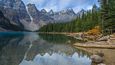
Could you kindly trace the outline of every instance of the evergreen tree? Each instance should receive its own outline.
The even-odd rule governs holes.
[[[82,12],[81,10],[82,13],[78,15],[76,19],[70,22],[64,23],[59,23],[49,24],[41,28],[39,31],[48,32],[84,32],[89,30],[93,28],[98,25],[99,25],[100,17],[100,13],[98,12],[100,12],[97,6],[95,5],[94,5],[92,10],[86,11],[85,12],[82,8]],[[46,28],[48,29],[45,29]]]
[[[102,24],[102,28],[104,33],[106,33],[109,29],[109,31],[112,30],[110,31],[115,32],[115,28],[114,30],[115,26],[115,0],[99,0],[99,1],[101,5],[101,10]]]

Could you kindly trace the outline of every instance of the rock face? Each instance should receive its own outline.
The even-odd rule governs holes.
[[[1,11],[0,12],[0,30],[3,31],[10,30],[19,31],[23,31],[24,30],[23,27],[20,27],[11,23],[10,20],[5,17]]]
[[[29,26],[32,26],[34,29],[31,30],[37,30],[44,25],[45,25],[54,21],[52,18],[46,15],[47,11],[44,9],[43,8],[40,12],[36,7],[35,4],[28,4],[27,6],[27,10],[28,14],[30,17],[31,21],[31,25]]]
[[[0,3],[1,3],[3,4],[0,4],[1,10],[4,14],[4,16],[8,18],[9,19],[11,24],[21,27],[23,27],[24,29],[24,26],[22,22],[30,22],[30,20],[29,15],[28,15],[26,10],[25,7],[24,3],[20,0],[1,0]],[[27,28],[25,28],[25,29],[26,29]]]
[[[50,10],[48,13],[49,16],[55,20],[55,22],[68,22],[76,18],[77,16],[73,10],[74,9],[65,9],[67,10],[63,10],[59,12],[53,12],[53,10]]]
[[[49,23],[60,22],[60,23],[64,22],[68,22],[76,18],[77,16],[73,10],[74,9],[69,9],[63,10],[59,12],[53,12],[53,10],[51,10],[48,12],[44,9],[43,8],[40,12],[36,7],[35,4],[28,4],[26,7],[22,0],[0,0],[0,11],[2,11],[5,17],[9,19],[9,21],[11,24],[16,26],[20,28],[23,28],[23,30],[34,31],[38,30],[39,28]]]

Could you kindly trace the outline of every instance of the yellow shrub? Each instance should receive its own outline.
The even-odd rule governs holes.
[[[100,27],[99,26],[95,26],[95,27],[87,32],[88,35],[99,35],[100,33]]]

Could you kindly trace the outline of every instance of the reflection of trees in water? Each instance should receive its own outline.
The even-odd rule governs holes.
[[[63,44],[56,44],[50,43],[44,40],[40,39],[35,41],[31,44],[33,44],[27,55],[27,59],[34,59],[32,58],[38,54],[42,55],[42,56],[46,53],[50,54],[51,55],[54,53],[67,53],[65,54],[69,53],[67,54],[73,54],[75,52],[73,48],[74,47],[69,46],[71,45]],[[68,49],[68,50],[67,51],[67,49]]]
[[[85,57],[83,56],[89,57],[88,53],[80,50],[78,50],[74,48],[70,45],[66,44],[55,44],[47,42],[43,40],[39,40],[35,42],[33,42],[33,45],[29,51],[27,55],[26,61],[27,60],[32,60],[37,54],[41,54],[39,55],[44,56],[47,52],[50,56],[51,55],[55,53],[61,54],[65,54],[69,56],[73,55],[76,51],[77,52],[80,58],[81,57]],[[38,44],[39,43],[41,44]]]
[[[64,36],[62,34],[60,38],[60,35],[58,38],[56,35],[56,38],[54,34],[53,37],[51,36],[51,39],[49,34],[48,41],[49,39],[51,40],[53,38],[53,41],[58,39],[59,37],[60,39],[61,40],[55,41],[55,44],[50,42],[47,42],[47,39],[41,39],[42,37],[40,36],[41,38],[39,38],[38,34],[31,33],[27,34],[18,34],[20,33],[16,34],[16,33],[14,34],[6,35],[6,33],[4,37],[4,35],[0,36],[0,51],[1,49],[0,54],[0,65],[9,65],[10,62],[10,65],[18,65],[23,59],[25,55],[27,55],[26,58],[26,60],[32,60],[37,54],[41,54],[39,55],[44,56],[47,52],[50,56],[51,55],[55,53],[61,54],[72,55],[77,51],[77,52],[79,56],[79,57],[88,56],[83,53],[81,54],[82,53],[78,51],[70,45],[66,44],[65,43],[65,42],[66,41],[71,38],[62,37]],[[47,37],[47,35],[41,35],[44,37]],[[31,47],[29,50],[29,46],[31,45]],[[62,40],[62,39],[66,39],[65,40],[65,41]],[[61,43],[63,44],[60,44]]]
[[[63,44],[68,43],[82,42],[79,40],[74,39],[76,38],[71,37],[61,34],[39,34],[40,37],[48,42],[53,43],[65,43]]]
[[[81,56],[82,57],[87,56],[89,58],[91,54],[81,49],[77,48],[76,49],[77,54],[78,52],[79,58]]]
[[[24,60],[18,65],[29,65],[27,64],[32,65],[90,65],[91,64],[91,60],[85,56],[83,57],[78,57],[78,55],[79,54],[75,53],[71,55],[67,55],[63,53],[62,54],[56,53],[54,53],[51,55],[47,53],[46,52],[43,56],[39,54],[35,56],[32,60]]]
[[[64,42],[68,41],[68,37],[67,37],[64,35],[60,35],[54,34],[56,35],[52,34],[39,34],[40,37],[45,40],[49,42],[56,43],[66,43]]]

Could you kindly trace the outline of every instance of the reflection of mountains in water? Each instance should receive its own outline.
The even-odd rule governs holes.
[[[70,56],[66,56],[68,55],[61,53],[63,54],[54,53],[51,55],[50,55],[47,53],[46,52],[43,56],[39,54],[35,56],[32,60],[27,60],[23,59],[23,61],[18,65],[91,65],[91,60],[86,56],[82,56],[84,57],[79,56],[78,53],[75,53]],[[85,60],[85,61],[84,62],[84,60]]]
[[[74,49],[71,45],[65,44],[64,43],[65,42],[62,42],[63,44],[58,44],[59,43],[61,43],[61,42],[56,42],[58,43],[56,44],[50,43],[51,42],[47,42],[47,40],[44,40],[40,38],[41,36],[39,38],[39,35],[35,33],[7,33],[9,34],[0,33],[0,35],[3,35],[1,36],[0,37],[0,51],[1,49],[0,54],[0,65],[9,65],[9,62],[12,65],[18,65],[24,58],[24,56],[27,60],[31,60],[35,58],[34,57],[38,54],[40,54],[42,56],[46,55],[47,52],[49,55],[53,55],[53,53],[64,54],[69,55],[73,55],[75,53],[76,49]],[[78,50],[78,55],[82,55],[80,54],[82,52],[79,52]],[[83,56],[85,55],[82,54]]]

